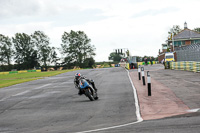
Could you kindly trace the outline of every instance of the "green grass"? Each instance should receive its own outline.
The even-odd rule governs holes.
[[[21,83],[30,81],[40,79],[46,77],[48,77],[56,75],[67,72],[71,71],[75,71],[73,70],[60,70],[62,71],[57,71],[41,72],[30,72],[24,73],[8,74],[1,74],[0,77],[0,88],[10,86],[12,85]]]

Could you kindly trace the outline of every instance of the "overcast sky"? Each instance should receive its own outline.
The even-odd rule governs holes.
[[[0,34],[12,37],[17,33],[25,33],[29,35],[38,30],[44,31],[50,38],[51,46],[60,47],[61,41],[61,37],[64,31],[68,32],[72,30],[76,31],[80,30],[85,32],[91,40],[91,44],[96,46],[96,52],[95,61],[107,61],[109,54],[118,48],[129,48],[131,55],[143,56],[145,55],[157,57],[158,53],[158,50],[161,49],[161,44],[164,43],[167,38],[169,29],[178,24],[183,30],[184,26],[184,22],[186,21],[190,30],[200,26],[200,14],[199,12],[200,0],[0,0]]]

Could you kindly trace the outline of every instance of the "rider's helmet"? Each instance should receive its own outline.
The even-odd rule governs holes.
[[[76,79],[78,79],[82,76],[81,75],[80,73],[76,73],[75,76]]]

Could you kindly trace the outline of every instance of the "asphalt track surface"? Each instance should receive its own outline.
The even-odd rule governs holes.
[[[138,122],[136,114],[135,100],[132,86],[126,70],[122,68],[105,68],[103,69],[92,69],[70,72],[34,81],[24,83],[0,89],[0,133],[75,133],[79,132],[80,133],[94,132],[101,133],[131,133],[135,132],[148,133],[162,132],[166,133],[177,132],[186,133],[190,132],[195,133],[200,133],[200,116],[188,117],[183,116],[168,118],[157,120],[151,120]],[[73,80],[75,72],[79,72],[87,77],[95,80],[95,83],[98,89],[99,100],[91,102],[84,95],[80,96],[76,93],[79,91],[74,88]]]

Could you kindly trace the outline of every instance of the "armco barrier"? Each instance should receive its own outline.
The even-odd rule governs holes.
[[[191,71],[196,72],[200,72],[200,62],[190,61],[182,61],[180,62],[170,62],[170,69],[180,70]]]

